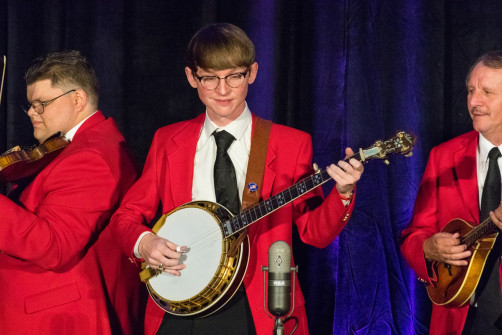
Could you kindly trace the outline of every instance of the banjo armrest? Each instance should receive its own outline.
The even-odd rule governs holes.
[[[231,245],[230,249],[229,249],[227,254],[231,257],[235,257],[237,254],[239,250],[241,244],[247,236],[248,233],[246,228],[240,235],[238,235],[234,242]]]
[[[153,269],[152,267],[145,267],[139,274],[141,282],[146,283],[150,278],[154,277],[160,273],[161,273],[161,271],[157,269]]]

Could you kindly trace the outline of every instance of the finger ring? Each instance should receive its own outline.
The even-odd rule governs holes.
[[[161,271],[165,270],[164,269],[164,267],[162,263],[158,266],[158,269]]]

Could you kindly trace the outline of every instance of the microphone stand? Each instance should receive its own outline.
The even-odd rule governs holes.
[[[273,335],[284,335],[284,330],[283,323],[284,325],[283,319],[279,318],[281,317],[276,317],[273,331]]]
[[[293,298],[292,307],[289,313],[283,318],[276,316],[275,319],[274,327],[273,331],[273,335],[284,335],[284,320],[290,317],[294,310],[295,302],[295,281],[296,283],[295,277],[297,277],[293,275],[293,283],[292,296]],[[266,281],[266,272],[268,272],[268,266],[260,266],[263,273],[264,293],[264,308],[265,312],[269,318],[274,319],[274,316],[270,314],[266,305],[266,292],[267,288]],[[298,266],[289,268],[291,272],[298,273]]]

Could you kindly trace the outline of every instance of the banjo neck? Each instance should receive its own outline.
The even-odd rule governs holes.
[[[222,230],[225,238],[229,237],[241,231],[250,225],[273,212],[330,180],[331,178],[325,169],[313,174],[299,181],[298,183],[242,212],[240,214],[222,222]],[[389,153],[400,153],[406,156],[410,156],[413,145],[415,141],[415,137],[403,131],[401,131],[391,138],[385,141],[378,140],[370,147],[366,149],[361,149],[351,157],[344,159],[346,163],[352,158],[362,162],[372,159],[384,159],[387,164],[386,158]]]
[[[325,169],[314,174],[303,179],[294,185],[258,204],[223,222],[222,225],[223,234],[225,238],[229,237],[241,231],[253,223],[268,215],[317,187],[332,179],[331,178]],[[350,158],[356,158],[360,154],[356,154]]]

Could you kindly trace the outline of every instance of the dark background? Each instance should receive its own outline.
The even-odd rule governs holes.
[[[23,73],[34,58],[51,51],[76,48],[90,59],[101,81],[100,110],[116,120],[137,157],[139,165],[143,163],[155,130],[163,125],[191,118],[203,112],[204,108],[186,80],[184,72],[184,50],[191,36],[206,23],[231,22],[243,28],[255,43],[259,65],[258,78],[251,87],[247,101],[252,111],[262,117],[309,132],[313,136],[315,160],[321,167],[344,157],[343,147],[366,148],[377,140],[391,137],[399,130],[406,130],[419,138],[412,157],[392,156],[388,167],[378,161],[369,162],[362,180],[358,184],[357,206],[353,217],[338,239],[322,250],[295,242],[294,251],[302,287],[306,296],[311,334],[427,334],[431,306],[424,289],[404,262],[399,251],[399,235],[410,219],[417,190],[429,152],[433,146],[471,129],[471,123],[466,108],[465,76],[474,59],[484,52],[502,47],[502,0],[321,0],[159,1],[94,0],[78,1],[48,0],[44,1],[0,0],[0,54],[7,54],[7,70],[0,113],[0,153],[17,144],[33,144],[31,125],[21,106],[26,100]]]

